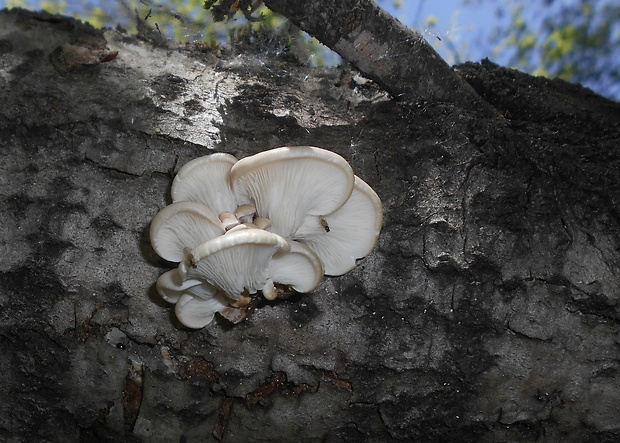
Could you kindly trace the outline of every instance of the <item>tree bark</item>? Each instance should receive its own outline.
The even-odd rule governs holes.
[[[101,31],[66,17],[6,10],[0,13],[0,253],[0,440],[13,441],[369,441],[620,441],[619,333],[620,317],[620,106],[574,85],[532,77],[488,63],[459,66],[459,75],[506,118],[500,119],[453,106],[405,107],[365,78],[342,83],[339,70],[315,71],[258,53],[226,57],[189,46],[178,49],[155,47],[113,30]],[[183,328],[153,288],[157,277],[173,265],[158,258],[148,242],[149,222],[168,202],[173,174],[190,159],[217,151],[242,157],[282,145],[317,145],[340,153],[384,201],[384,224],[377,248],[352,271],[338,278],[325,278],[315,292],[259,305],[249,319],[235,326],[220,318],[197,332]]]
[[[370,0],[264,0],[268,7],[290,19],[293,23],[339,54],[369,78],[373,80],[400,102],[415,106],[448,104],[497,116],[496,111],[456,74],[419,33],[409,29]]]

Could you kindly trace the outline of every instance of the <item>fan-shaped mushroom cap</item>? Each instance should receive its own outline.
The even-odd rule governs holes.
[[[269,230],[288,239],[302,223],[307,215],[319,215],[332,213],[346,202],[351,194],[354,183],[354,174],[349,164],[338,154],[320,148],[304,146],[302,147],[282,147],[259,153],[239,160],[230,170],[230,181],[238,202],[254,204],[260,217],[267,217],[273,223]]]
[[[197,158],[190,161],[180,169],[173,181],[171,195],[174,202],[185,201],[194,201],[202,203],[210,208],[217,214],[227,211],[231,211],[237,207],[235,195],[230,187],[229,176],[230,169],[238,161],[234,156],[224,153],[217,153]]]
[[[318,286],[323,276],[323,266],[318,256],[308,247],[296,241],[289,241],[290,251],[286,253],[276,253],[273,257],[271,261],[267,272],[270,279],[275,282],[290,286],[295,290],[302,293],[310,292]]]
[[[150,237],[152,246],[159,256],[167,260],[175,262],[180,262],[188,251],[200,244],[224,233],[224,228],[216,215],[208,208],[202,204],[194,202],[185,201],[171,204],[162,209],[154,218],[150,227]]]
[[[224,296],[218,293],[206,299],[196,296],[189,292],[185,292],[179,299],[175,307],[175,313],[180,322],[187,327],[198,329],[207,326],[213,320],[215,313],[227,307],[229,302]]]
[[[212,321],[214,314],[228,306],[228,302],[224,296],[218,293],[218,289],[207,282],[194,279],[188,279],[183,281],[178,269],[173,269],[161,275],[157,281],[156,287],[160,295],[167,301],[171,303],[176,303],[175,312],[179,321],[187,327],[196,328],[204,327]]]
[[[363,258],[371,252],[377,241],[382,225],[383,217],[381,201],[373,189],[356,175],[354,189],[348,201],[334,213],[320,217],[308,216],[292,238],[306,244],[319,256],[325,267],[325,274],[335,276],[342,275],[355,267],[356,259]]]
[[[184,292],[193,287],[203,284],[200,280],[190,279],[184,281],[176,268],[162,274],[158,279],[156,283],[156,288],[158,292],[164,300],[170,303],[176,303]],[[207,287],[205,289],[212,295],[214,295],[218,289],[206,283]]]
[[[261,290],[268,278],[266,273],[272,256],[278,251],[289,251],[290,247],[287,241],[278,235],[259,229],[246,228],[229,232],[225,235],[213,239],[200,245],[191,251],[179,265],[180,276],[184,279],[196,279],[207,281],[212,284],[233,300],[239,300],[242,294],[246,291],[251,294]]]

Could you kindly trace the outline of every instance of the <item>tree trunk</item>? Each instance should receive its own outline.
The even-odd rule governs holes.
[[[532,77],[488,63],[461,65],[459,75],[505,119],[456,106],[403,106],[361,75],[345,82],[338,70],[314,71],[260,54],[225,57],[201,51],[201,47],[157,48],[114,31],[99,31],[71,19],[21,11],[0,11],[0,147],[2,172],[0,242],[0,439],[10,441],[446,441],[616,441],[620,439],[619,333],[620,252],[620,106],[573,85]],[[275,302],[263,302],[249,319],[235,326],[220,318],[198,331],[182,328],[153,288],[157,277],[172,265],[158,258],[147,241],[150,219],[168,203],[172,176],[187,160],[216,151],[242,157],[281,145],[317,145],[340,153],[384,201],[384,226],[376,250],[343,277],[325,278],[316,291]]]

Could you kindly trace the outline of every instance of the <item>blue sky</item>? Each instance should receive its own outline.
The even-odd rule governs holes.
[[[486,57],[493,58],[492,49],[488,42],[491,34],[497,23],[497,18],[494,13],[495,7],[494,2],[483,1],[474,4],[466,5],[464,0],[443,0],[439,1],[417,0],[403,0],[400,8],[395,8],[392,0],[383,0],[379,4],[406,25],[414,28],[423,34],[426,39],[440,54],[450,64],[461,63],[469,60],[478,61]],[[428,26],[429,17],[436,17],[436,26]]]

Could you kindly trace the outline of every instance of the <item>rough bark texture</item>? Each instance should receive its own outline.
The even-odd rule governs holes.
[[[0,12],[0,210],[0,441],[19,441],[345,441],[618,441],[620,437],[619,329],[620,263],[620,106],[573,85],[531,77],[487,63],[461,66],[460,74],[505,117],[488,119],[454,106],[402,107],[368,81],[341,77],[337,70],[315,71],[256,54],[222,59],[194,48],[175,50],[152,47],[113,31],[102,32],[68,19],[18,12]],[[221,318],[200,331],[181,328],[152,288],[158,275],[170,266],[155,255],[146,238],[150,220],[168,201],[172,174],[189,159],[218,150],[241,157],[281,145],[315,144],[341,153],[384,200],[385,224],[377,249],[353,271],[339,278],[326,278],[315,292],[261,305],[250,319],[234,327]]]
[[[425,40],[420,34],[409,29],[383,10],[372,0],[265,0],[266,5],[285,16],[302,29],[335,51],[387,91],[398,101],[411,106],[442,103],[455,105],[470,110],[476,110],[489,116],[496,115],[496,111],[480,98],[447,64]]]

